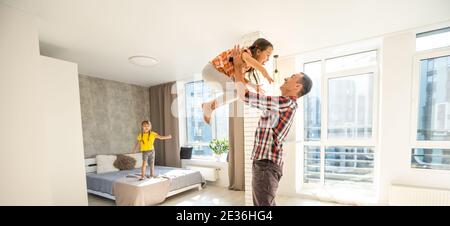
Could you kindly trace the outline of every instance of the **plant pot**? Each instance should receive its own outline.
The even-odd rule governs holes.
[[[222,155],[216,154],[214,154],[215,160],[218,162],[220,162],[222,157]]]

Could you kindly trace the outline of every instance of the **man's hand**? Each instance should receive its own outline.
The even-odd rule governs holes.
[[[247,82],[244,77],[244,72],[243,74],[242,70],[244,63],[242,57],[243,48],[242,50],[239,45],[235,45],[234,49],[232,51],[233,62],[234,66],[235,74],[235,87],[237,91],[238,97],[242,100],[246,99],[245,98],[245,94],[248,90],[246,86]]]
[[[233,49],[231,54],[233,58],[233,63],[236,69],[239,69],[241,72],[244,63],[242,58],[242,54],[243,50],[239,45],[235,45]]]
[[[243,50],[239,45],[235,45],[233,49],[231,54],[233,58],[233,63],[235,71],[235,82],[242,82],[244,85],[246,82],[244,78],[244,73],[242,73],[244,62],[242,58],[242,54]]]
[[[256,85],[256,91],[259,95],[260,94],[264,95],[265,94],[265,90],[263,88],[262,90],[262,85]]]

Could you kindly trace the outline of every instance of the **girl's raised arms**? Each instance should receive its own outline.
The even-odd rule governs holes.
[[[269,82],[270,83],[274,82],[274,81],[269,74],[262,64],[260,63],[255,59],[248,53],[247,52],[243,52],[242,55],[242,60],[248,65],[256,69],[262,73],[263,75]]]

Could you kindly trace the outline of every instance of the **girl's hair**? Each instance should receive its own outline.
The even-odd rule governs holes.
[[[273,48],[273,45],[267,40],[263,38],[258,38],[258,39],[254,41],[254,42],[249,48],[250,52],[251,50],[252,57],[256,59],[258,50],[263,51],[267,50],[269,47]],[[252,68],[248,70],[247,73],[251,74],[255,80],[258,85],[259,83],[258,76],[257,76],[254,68]]]
[[[144,121],[142,121],[141,124],[141,135],[140,133],[141,139],[141,141],[144,145],[143,136],[144,132],[142,128],[146,123],[147,125],[151,126],[151,122],[147,120]],[[150,132],[151,132],[149,129],[148,136],[148,142],[150,137]]]
[[[256,58],[257,56],[257,50],[264,51],[268,49],[269,47],[273,48],[273,45],[267,40],[263,38],[258,38],[258,39],[254,41],[254,42],[249,48],[249,49],[251,52],[253,58]]]

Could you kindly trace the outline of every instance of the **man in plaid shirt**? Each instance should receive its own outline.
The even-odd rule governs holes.
[[[272,206],[276,205],[275,198],[277,188],[282,175],[283,157],[283,142],[290,129],[293,122],[295,113],[298,106],[295,100],[305,95],[311,90],[312,85],[312,81],[306,74],[302,73],[295,74],[290,77],[286,78],[284,83],[280,86],[281,96],[266,96],[260,93],[254,93],[249,91],[244,84],[246,83],[243,75],[239,69],[241,61],[235,58],[236,70],[236,88],[240,98],[248,105],[259,109],[263,111],[256,130],[253,151],[251,158],[253,161],[253,165],[252,169],[253,173],[252,181],[253,195],[253,202],[255,206]]]

